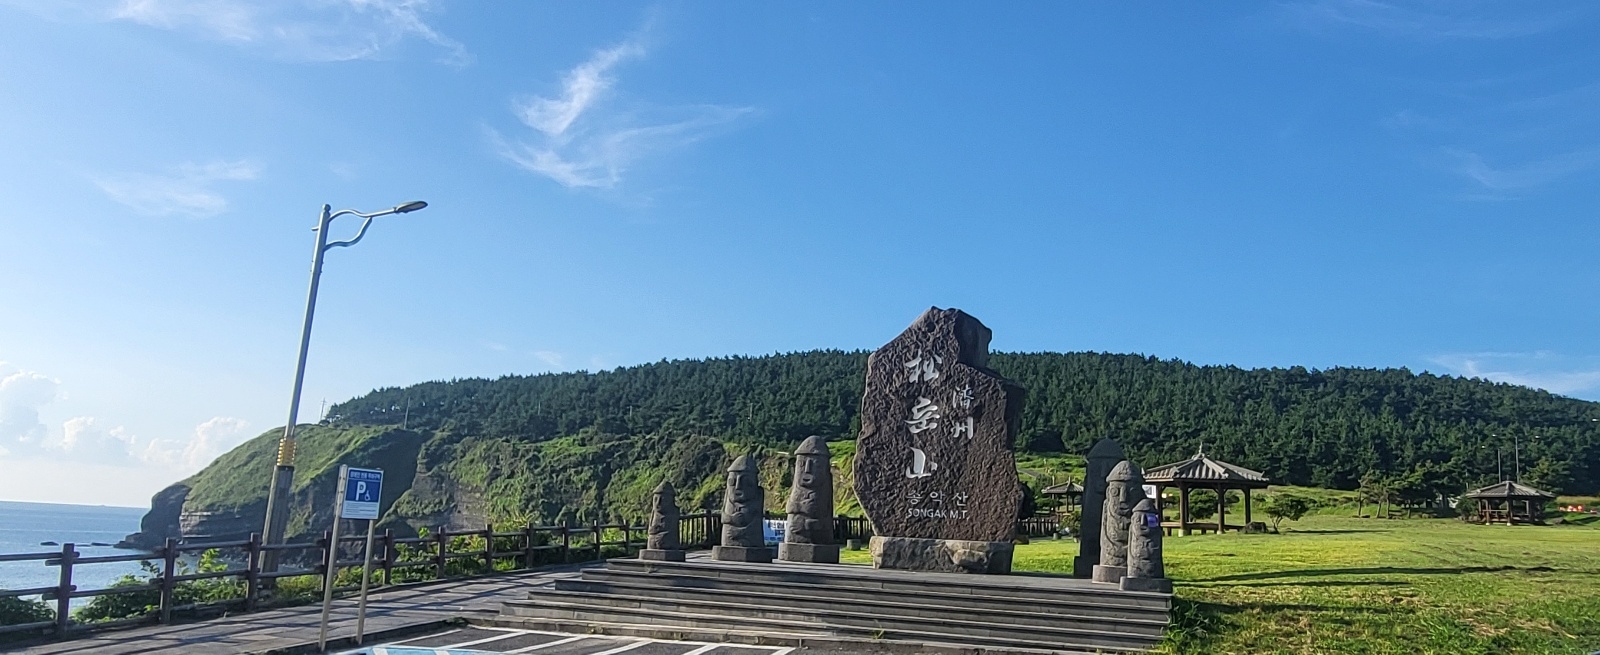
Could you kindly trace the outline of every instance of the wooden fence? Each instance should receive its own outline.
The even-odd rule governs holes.
[[[173,538],[152,553],[86,557],[68,542],[56,552],[0,554],[0,562],[39,561],[59,568],[58,584],[46,587],[0,590],[0,598],[35,596],[54,603],[54,620],[1,626],[0,633],[29,632],[64,635],[73,630],[143,623],[170,623],[174,614],[225,610],[252,610],[275,601],[270,595],[280,579],[316,575],[317,598],[331,558],[338,569],[357,570],[363,565],[365,535],[341,536],[336,547],[330,547],[329,532],[313,542],[264,545],[257,533],[245,540],[184,542]],[[441,529],[423,537],[402,538],[387,530],[375,536],[371,582],[374,587],[479,575],[631,555],[645,545],[646,528],[621,523],[584,526],[528,526],[513,530],[497,530],[491,525],[479,530],[454,531]],[[71,619],[71,600],[121,594],[153,595],[152,610],[136,617],[82,624]],[[81,590],[74,583],[74,570],[82,566],[145,561],[155,566],[155,575],[145,583]],[[685,549],[705,549],[720,541],[720,514],[708,511],[680,516],[680,538]],[[237,597],[185,603],[177,596],[184,583],[231,578],[239,584]],[[871,525],[864,517],[836,517],[835,535],[839,542],[872,537]],[[1035,517],[1018,522],[1018,534],[1049,536],[1058,528],[1053,517]],[[217,549],[228,567],[217,571],[192,570],[184,560]],[[261,571],[262,554],[278,551],[281,571]],[[358,586],[335,587],[336,594],[355,591]],[[294,567],[295,561],[315,563]]]

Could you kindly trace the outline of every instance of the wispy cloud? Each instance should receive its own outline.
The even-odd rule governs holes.
[[[561,92],[553,97],[534,96],[514,101],[513,113],[523,125],[535,131],[528,140],[510,140],[491,128],[487,133],[498,154],[520,168],[542,175],[570,188],[612,188],[620,182],[629,165],[655,153],[690,144],[750,112],[751,108],[704,104],[669,108],[636,106],[621,110],[609,107],[605,102],[616,84],[615,69],[624,62],[646,56],[647,50],[637,38],[597,52],[588,60],[567,72],[561,84]]]
[[[441,61],[459,66],[471,62],[471,56],[463,45],[432,28],[423,17],[434,8],[429,0],[0,0],[52,19],[85,18],[91,20],[124,21],[249,48],[277,58],[304,61],[338,61],[381,58],[410,40],[420,40],[442,51]]]
[[[215,161],[203,164],[185,163],[165,174],[123,173],[99,177],[94,180],[97,186],[112,199],[141,213],[149,215],[180,215],[198,218],[210,217],[221,213],[228,208],[228,200],[216,189],[217,183],[254,180],[260,175],[260,166],[246,160],[232,161]]]
[[[1457,161],[1457,172],[1491,192],[1509,192],[1541,186],[1600,165],[1600,148],[1563,153],[1513,166],[1496,167],[1490,164],[1478,153],[1446,148],[1445,153]]]
[[[1600,358],[1578,358],[1564,357],[1549,351],[1524,352],[1487,352],[1443,354],[1429,360],[1451,374],[1541,389],[1558,394],[1572,396],[1600,390]]]
[[[1317,0],[1310,2],[1291,2],[1278,5],[1281,16],[1292,24],[1308,29],[1353,28],[1392,37],[1431,41],[1460,39],[1494,40],[1524,37],[1552,31],[1570,23],[1575,16],[1569,12],[1551,11],[1538,4],[1516,3],[1489,3],[1462,1],[1442,2],[1380,2],[1373,0]]]

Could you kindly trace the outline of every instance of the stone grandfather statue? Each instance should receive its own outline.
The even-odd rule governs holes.
[[[639,559],[665,561],[685,561],[686,554],[681,545],[680,536],[680,513],[676,503],[674,486],[664,479],[652,493],[650,521],[647,530],[647,547],[640,552]]]
[[[722,526],[721,544],[713,548],[713,559],[728,561],[757,562],[771,562],[772,551],[764,545],[764,491],[760,485],[758,476],[759,472],[754,455],[740,455],[729,468],[721,518]]]
[[[796,450],[791,491],[786,508],[787,520],[784,541],[779,547],[779,558],[786,561],[821,563],[839,563],[839,549],[834,540],[834,523],[833,482],[831,474],[831,456],[825,440],[818,436],[810,436]]]
[[[1145,498],[1136,505],[1130,519],[1125,576],[1120,580],[1120,589],[1127,591],[1153,591],[1172,594],[1172,582],[1165,578],[1162,550],[1163,534],[1160,514],[1152,500]]]
[[[1126,573],[1126,564],[1129,524],[1134,508],[1144,496],[1142,474],[1125,459],[1118,463],[1108,475],[1101,530],[1100,564],[1094,567],[1092,577],[1095,582],[1117,584]]]

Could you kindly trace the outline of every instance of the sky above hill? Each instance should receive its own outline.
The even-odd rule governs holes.
[[[300,418],[371,389],[435,379],[607,368],[666,359],[883,345],[928,306],[961,307],[993,327],[995,350],[1137,352],[1205,364],[1400,367],[1522,384],[1600,400],[1600,49],[1600,7],[1592,3],[1395,3],[1349,0],[1097,6],[1065,3],[478,3],[414,0],[0,0],[0,499],[136,505],[242,440],[285,422],[319,208],[374,210],[421,198],[430,208],[378,221],[358,246],[331,251],[325,268]],[[347,239],[360,224],[343,217],[330,234]]]

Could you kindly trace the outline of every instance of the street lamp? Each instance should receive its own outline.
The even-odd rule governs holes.
[[[288,516],[288,497],[292,486],[294,469],[295,431],[320,276],[325,253],[332,248],[350,246],[360,242],[375,217],[413,212],[427,207],[427,202],[412,201],[384,210],[368,213],[347,209],[330,213],[331,206],[324,204],[316,231],[317,235],[313,259],[307,302],[287,423],[279,443],[275,469],[269,491],[263,537],[263,544],[282,544]],[[329,242],[327,236],[330,223],[342,215],[354,215],[365,219],[357,234],[349,240]],[[263,554],[262,571],[276,572],[278,562],[277,551],[267,551]]]

